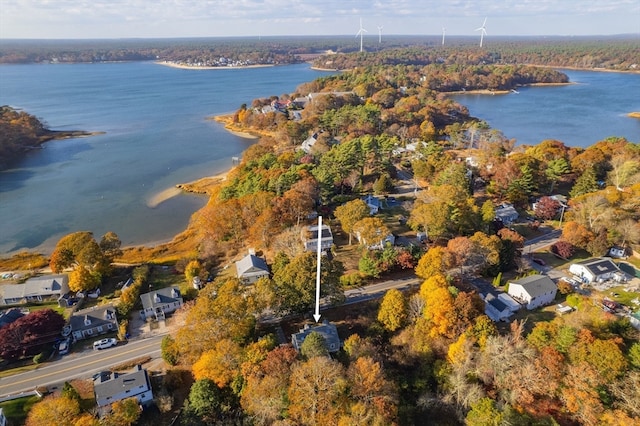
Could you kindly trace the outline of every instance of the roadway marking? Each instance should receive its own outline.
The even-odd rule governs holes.
[[[53,371],[55,372],[40,375],[37,377],[38,379],[42,378],[43,379],[47,377],[75,370],[77,372],[79,368],[83,368],[85,372],[88,366],[99,363],[103,363],[107,360],[131,353],[144,349],[157,346],[159,342],[154,342],[149,344],[140,346],[137,348],[133,349],[123,352],[114,353],[114,355],[99,358],[94,361],[90,361],[85,363],[80,366],[76,366],[64,369]],[[9,386],[13,386],[33,380],[37,378],[33,377],[35,378],[21,380],[19,381],[14,381],[10,384],[0,386],[0,390]],[[32,373],[30,372],[26,372],[22,374],[27,374]],[[128,362],[123,360],[122,362]],[[37,372],[37,370],[32,372]],[[10,378],[11,376],[6,377]]]

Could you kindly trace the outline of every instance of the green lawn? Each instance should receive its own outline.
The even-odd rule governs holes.
[[[3,407],[3,412],[7,419],[9,424],[16,425],[24,424],[28,413],[31,407],[41,399],[36,395],[27,397],[20,398],[0,403],[0,407]]]

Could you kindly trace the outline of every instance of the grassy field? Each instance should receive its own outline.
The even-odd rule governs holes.
[[[0,407],[3,407],[3,412],[7,419],[9,425],[17,425],[24,424],[27,414],[31,407],[41,399],[37,395],[26,397],[0,403]]]

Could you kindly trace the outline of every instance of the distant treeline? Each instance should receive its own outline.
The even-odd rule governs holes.
[[[485,47],[480,48],[475,37],[447,37],[445,47],[441,43],[441,38],[432,36],[386,36],[379,44],[377,37],[365,40],[365,52],[358,52],[359,46],[352,37],[340,36],[308,37],[214,38],[179,39],[93,40],[29,40],[0,40],[0,63],[79,62],[98,62],[156,60],[195,63],[210,63],[223,58],[227,60],[260,64],[289,64],[311,59],[329,52],[346,54],[320,58],[315,65],[338,69],[344,69],[368,65],[425,65],[437,62],[439,58],[457,56],[456,63],[473,64],[525,64],[592,69],[601,68],[622,71],[640,71],[640,53],[637,36],[591,37],[495,37],[486,41]]]

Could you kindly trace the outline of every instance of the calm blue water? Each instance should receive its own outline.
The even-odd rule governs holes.
[[[0,254],[24,249],[51,250],[62,235],[81,230],[91,230],[98,238],[108,231],[115,231],[126,245],[165,241],[185,229],[191,215],[206,203],[205,196],[179,195],[152,208],[147,204],[154,195],[177,184],[225,171],[231,166],[231,157],[240,155],[253,141],[231,135],[220,125],[204,118],[213,115],[227,113],[256,98],[293,92],[299,84],[327,74],[309,69],[307,64],[279,67],[221,70],[182,70],[145,62],[138,63],[29,65],[0,66],[0,105],[19,107],[45,120],[52,129],[98,131],[107,132],[100,136],[49,142],[44,149],[31,152],[26,159],[10,170],[0,173]]]
[[[235,137],[204,117],[230,112],[258,97],[291,93],[298,84],[327,74],[309,69],[307,65],[231,70],[183,70],[142,62],[136,63],[0,66],[0,105],[19,107],[46,120],[52,129],[104,131],[105,135],[46,143],[45,149],[32,152],[13,169],[0,173],[0,254],[25,249],[50,251],[61,236],[79,230],[90,230],[98,237],[108,231],[115,231],[126,245],[165,241],[184,230],[192,213],[205,204],[205,197],[181,194],[152,208],[147,204],[153,196],[174,185],[221,172],[230,167],[230,157],[240,155],[253,141]],[[572,80],[581,84],[558,87],[522,88],[519,95],[456,97],[475,114],[520,143],[535,144],[547,138],[559,139],[571,146],[586,146],[611,135],[623,136],[634,142],[640,141],[640,120],[624,117],[627,112],[640,111],[640,75],[567,71]]]
[[[585,147],[611,136],[622,136],[633,142],[640,142],[640,119],[626,117],[629,112],[640,111],[640,74],[630,74],[565,70],[561,70],[576,84],[561,86],[526,87],[518,89],[519,94],[494,95],[455,95],[456,100],[469,108],[471,115],[487,121],[492,128],[502,130],[506,137],[516,139],[518,145],[534,145],[546,139],[557,139],[569,146]]]

